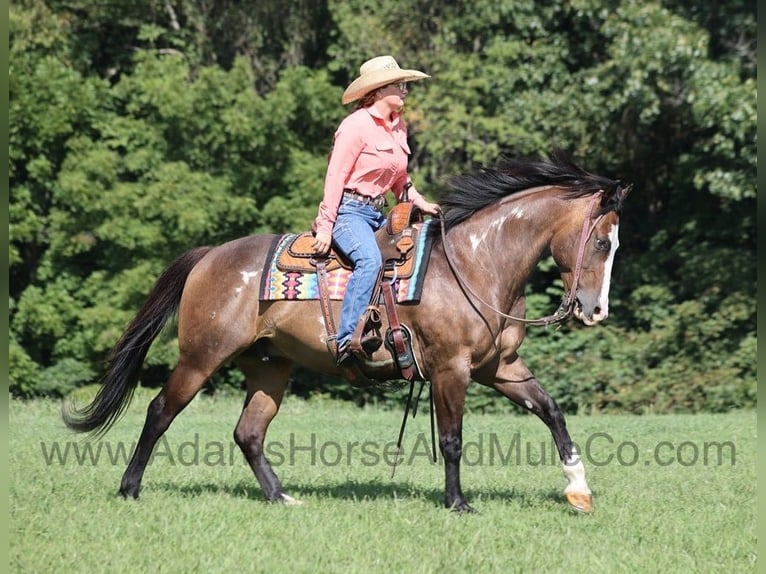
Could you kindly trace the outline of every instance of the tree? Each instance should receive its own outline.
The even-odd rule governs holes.
[[[756,20],[754,3],[723,0],[716,2],[601,0],[514,0],[447,3],[428,0],[258,2],[154,0],[94,4],[83,0],[21,0],[10,9],[10,348],[12,391],[20,395],[63,393],[90,380],[159,272],[177,253],[195,245],[217,243],[255,231],[281,233],[307,229],[316,212],[333,131],[346,111],[338,104],[343,87],[357,74],[359,65],[374,54],[392,53],[403,66],[426,70],[433,79],[413,84],[406,108],[413,152],[410,169],[420,190],[436,198],[450,175],[492,162],[501,154],[547,154],[557,145],[571,152],[585,168],[635,185],[622,219],[621,246],[614,272],[610,323],[596,330],[569,324],[559,330],[530,330],[523,356],[548,388],[568,410],[672,411],[748,407],[755,403]],[[529,286],[529,315],[544,315],[557,305],[564,292],[551,260],[545,260]],[[165,339],[152,348],[144,384],[163,381],[176,353],[175,341]],[[305,392],[311,385],[343,396],[343,388],[300,371],[295,384]],[[490,409],[494,403],[472,390],[471,406]],[[236,374],[226,372],[220,384],[239,384]]]

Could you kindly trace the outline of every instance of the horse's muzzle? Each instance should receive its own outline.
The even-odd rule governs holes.
[[[608,315],[608,306],[593,305],[591,306],[584,306],[578,297],[575,300],[573,312],[574,316],[588,326],[594,325],[606,319]]]

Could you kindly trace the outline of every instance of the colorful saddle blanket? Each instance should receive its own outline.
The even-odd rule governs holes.
[[[287,251],[299,235],[295,234],[286,234],[275,238],[262,278],[260,289],[260,300],[319,300],[318,278],[316,272],[297,269],[286,270],[277,263],[290,255]],[[414,303],[420,300],[423,282],[427,268],[431,245],[431,235],[428,231],[428,226],[434,221],[431,219],[423,223],[414,224],[418,230],[412,260],[402,268],[407,271],[393,276],[393,285],[398,303]],[[343,300],[347,283],[351,274],[351,269],[341,263],[327,266],[329,297],[334,300]]]

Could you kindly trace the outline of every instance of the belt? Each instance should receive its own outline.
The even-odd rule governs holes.
[[[343,196],[345,198],[352,199],[368,205],[381,212],[387,204],[385,195],[380,195],[376,197],[367,196],[359,193],[351,189],[343,189]]]

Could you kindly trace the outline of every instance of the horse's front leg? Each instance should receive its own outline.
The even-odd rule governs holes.
[[[439,435],[439,443],[445,466],[445,507],[460,512],[473,512],[474,510],[467,502],[462,492],[460,481],[460,464],[462,453],[462,421],[464,412],[465,398],[468,381],[468,373],[443,372],[432,374],[431,378]]]
[[[500,365],[491,386],[517,404],[537,415],[548,427],[556,444],[567,484],[563,491],[570,506],[579,512],[590,513],[593,508],[592,494],[585,477],[585,470],[580,456],[573,444],[566,426],[565,418],[556,402],[542,387],[520,358],[516,357],[511,361]]]

